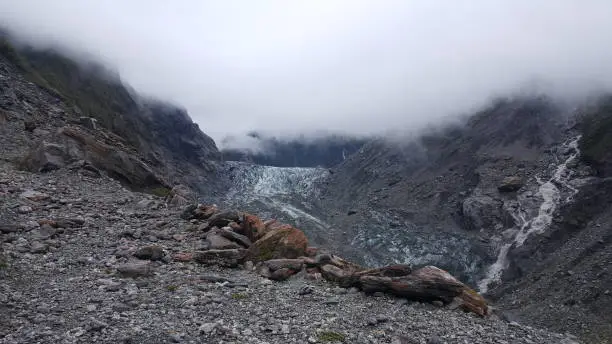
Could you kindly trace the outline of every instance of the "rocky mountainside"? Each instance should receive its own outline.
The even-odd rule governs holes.
[[[322,198],[323,207],[338,210],[327,220],[340,228],[351,229],[347,236],[353,239],[354,245],[366,249],[372,263],[391,259],[418,260],[426,257],[474,282],[481,278],[485,269],[496,257],[487,240],[513,223],[509,202],[513,199],[514,193],[500,192],[498,188],[506,177],[515,177],[528,181],[538,172],[548,169],[554,157],[543,154],[556,142],[562,141],[564,134],[558,118],[553,117],[554,108],[546,99],[513,100],[502,100],[468,119],[465,125],[451,126],[423,136],[417,140],[405,142],[392,142],[382,139],[370,143],[333,170]],[[372,218],[379,219],[377,226],[370,226]],[[359,235],[366,232],[370,235]]]
[[[51,50],[37,50],[15,45],[6,35],[1,37],[0,66],[2,72],[0,108],[3,125],[3,148],[9,160],[22,159],[27,151],[31,153],[22,163],[31,170],[47,170],[82,160],[86,160],[102,170],[114,176],[134,188],[161,191],[176,183],[184,183],[203,193],[214,193],[216,189],[217,168],[220,154],[213,140],[201,132],[184,110],[172,105],[140,96],[122,83],[119,77],[102,67],[92,63],[78,63]]]
[[[594,343],[611,342],[612,327],[609,266],[611,259],[608,182],[610,157],[610,124],[609,97],[593,105],[568,110],[546,97],[505,99],[468,118],[465,124],[454,126],[426,135],[411,143],[372,142],[331,171],[318,207],[329,210],[323,220],[342,231],[331,231],[331,240],[348,257],[363,256],[371,264],[393,263],[434,264],[448,270],[500,302],[511,319],[524,319],[559,331],[567,329]]]
[[[492,297],[513,316],[522,316],[539,325],[555,329],[567,328],[595,343],[604,343],[612,341],[612,317],[609,311],[612,306],[612,274],[609,269],[612,258],[612,173],[610,169],[612,146],[612,112],[610,106],[612,98],[608,96],[583,110],[578,128],[581,134],[578,159],[571,161],[568,165],[570,171],[583,163],[588,164],[594,177],[568,185],[574,187],[571,198],[562,203],[561,207],[552,211],[550,226],[539,236],[531,237],[522,247],[513,247],[509,255],[508,267],[503,275],[504,284],[492,293]],[[569,172],[560,170],[561,175]]]

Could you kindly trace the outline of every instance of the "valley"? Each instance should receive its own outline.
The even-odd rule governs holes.
[[[318,296],[303,303],[326,329],[355,308],[359,321],[343,323],[340,329],[361,344],[398,341],[394,327],[425,332],[444,327],[444,318],[470,327],[466,331],[452,327],[462,341],[496,343],[509,332],[520,343],[610,343],[612,339],[611,315],[612,257],[612,156],[610,96],[573,108],[542,94],[501,98],[455,122],[401,140],[382,137],[326,139],[306,145],[272,140],[279,158],[231,150],[224,153],[181,107],[141,96],[104,72],[87,71],[55,51],[16,50],[5,37],[0,59],[0,174],[2,247],[1,264],[15,269],[0,273],[0,299],[11,305],[0,310],[11,313],[11,331],[0,327],[7,339],[75,342],[82,336],[112,340],[113,334],[136,338],[145,331],[147,315],[171,323],[184,337],[168,335],[162,342],[195,342],[200,335],[257,342],[285,342],[290,333],[299,333],[299,343],[317,342],[307,315],[262,321],[267,304],[274,302],[270,289],[281,294],[279,313],[291,308],[292,297],[306,289]],[[323,252],[301,260],[284,282],[269,288],[269,276],[242,260],[239,272],[213,267],[230,281],[235,275],[249,283],[235,285],[248,295],[268,295],[252,299],[258,313],[249,315],[258,325],[245,330],[241,314],[249,307],[235,306],[224,282],[207,287],[184,287],[179,294],[183,301],[163,306],[187,317],[178,322],[154,304],[167,302],[153,278],[161,277],[169,291],[208,270],[192,263],[192,254],[216,250],[212,244],[247,250],[260,239],[250,231],[249,213],[266,231],[278,221],[306,235],[310,251]],[[451,298],[436,296],[440,310],[421,300],[410,306],[387,295],[394,283],[417,271],[441,271],[457,278],[453,298],[467,290],[489,302],[493,315],[482,321],[456,311]],[[136,248],[163,245],[165,261],[151,259],[158,274],[143,282],[123,280],[117,267],[132,262]],[[356,294],[369,285],[352,280],[341,267],[355,274],[381,267],[404,271],[398,276],[375,276],[377,297]],[[86,327],[75,317],[62,318],[61,312],[50,310],[67,301],[69,310],[97,309],[82,303],[100,304],[105,320],[91,320]],[[69,301],[72,294],[85,293],[72,283],[81,280],[96,290],[94,299]],[[54,295],[48,305],[29,302],[27,298],[48,285]],[[390,304],[409,316],[416,314],[418,321],[406,323],[385,312]],[[47,216],[62,220],[69,215],[75,224],[50,230]],[[20,196],[34,188],[56,196],[34,201]],[[123,296],[120,305],[103,301],[107,287]],[[206,321],[191,324],[183,322],[199,313],[197,305],[204,305]],[[53,324],[65,333],[43,328],[42,315],[51,313]],[[389,327],[379,335],[369,330],[350,332],[361,325]],[[307,259],[335,259],[335,275],[322,268],[329,265]],[[335,297],[346,299],[339,310],[322,311],[320,305],[337,305]],[[42,273],[31,285],[21,277],[30,270]],[[318,280],[326,272],[329,282],[351,282],[345,289]],[[457,343],[454,333],[436,332],[449,343]],[[227,314],[231,325],[215,322],[217,314]],[[308,276],[317,276],[317,288],[310,290]],[[418,334],[419,343],[432,343],[430,336]],[[38,330],[30,333],[25,329],[36,322]],[[211,214],[190,217],[194,210]],[[373,314],[362,306],[372,303]],[[211,225],[211,216],[223,225]],[[218,238],[217,231],[233,239]],[[134,316],[134,325],[123,323]]]

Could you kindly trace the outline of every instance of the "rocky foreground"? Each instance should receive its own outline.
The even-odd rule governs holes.
[[[393,266],[380,269],[365,269],[319,249],[308,247],[302,232],[290,226],[263,221],[254,216],[218,210],[213,207],[185,206],[186,194],[177,192],[166,199],[130,191],[90,166],[76,164],[68,168],[41,174],[18,171],[5,164],[0,166],[0,240],[2,244],[0,270],[0,343],[392,343],[574,343],[576,338],[499,320],[480,296],[445,272],[434,267]]]

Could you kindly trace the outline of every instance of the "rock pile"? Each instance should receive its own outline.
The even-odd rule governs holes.
[[[183,218],[191,219],[205,235],[206,241],[205,250],[177,254],[177,260],[184,261],[190,256],[199,263],[234,267],[245,263],[255,269],[261,276],[278,281],[287,279],[304,270],[307,278],[312,279],[322,278],[337,283],[344,288],[356,288],[370,294],[385,293],[420,301],[436,301],[462,308],[482,316],[489,314],[487,303],[483,297],[445,271],[432,266],[427,266],[414,270],[409,265],[396,265],[373,269],[367,269],[336,256],[308,246],[308,240],[302,231],[291,226],[273,221],[265,222],[253,215],[241,213],[233,210],[219,211],[216,206],[192,205],[183,210]]]

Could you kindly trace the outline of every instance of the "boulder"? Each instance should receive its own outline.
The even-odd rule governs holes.
[[[46,172],[62,168],[71,160],[70,155],[66,153],[66,147],[59,144],[42,141],[39,145],[30,151],[21,162],[21,167],[33,172]]]
[[[226,211],[218,212],[208,218],[209,227],[215,226],[221,228],[227,226],[229,223],[239,221],[240,217],[238,212],[234,210],[228,210]]]
[[[272,259],[287,258],[297,258],[303,256],[308,245],[308,241],[305,235],[301,230],[288,226],[283,226],[269,231],[269,232],[250,246],[249,253],[249,257],[254,261],[263,261]]]
[[[373,276],[364,275],[360,277],[359,282],[360,287],[362,291],[369,294],[377,292],[387,292],[390,288],[391,283],[393,279],[389,277]]]
[[[171,206],[178,207],[182,207],[187,205],[194,201],[195,199],[193,191],[188,187],[180,184],[173,187],[170,191],[168,197],[167,195],[166,202]]]
[[[233,231],[240,234],[243,234],[243,227],[239,224],[236,222],[230,222],[227,227],[228,227]]]
[[[193,260],[201,264],[209,266],[214,265],[225,267],[230,267],[232,268],[237,267],[244,261],[247,251],[244,249],[232,249],[218,250],[213,249],[209,250],[203,251],[198,251],[194,252],[193,256]]]
[[[208,219],[212,216],[218,212],[218,208],[214,205],[202,205],[200,204],[195,207],[192,212],[192,217],[191,215],[190,219],[194,219],[204,220]]]
[[[360,287],[365,293],[386,292],[399,296],[420,301],[441,301],[447,304],[457,300],[463,309],[477,314],[483,316],[488,314],[488,306],[483,297],[445,271],[433,266],[427,266],[413,272],[409,275],[398,277],[388,277],[368,275],[362,275],[359,280]]]
[[[404,264],[398,264],[396,265],[390,265],[385,267],[365,270],[360,271],[355,273],[359,275],[359,276],[363,276],[367,275],[371,276],[390,277],[398,277],[410,275],[412,272],[412,266]]]
[[[275,271],[284,268],[296,271],[300,271],[303,267],[303,261],[300,259],[273,259],[264,262],[263,264],[267,266],[271,271]]]
[[[0,233],[5,234],[18,232],[19,231],[19,227],[15,224],[5,223],[0,223]]]
[[[297,273],[295,272],[297,271],[287,268],[282,268],[275,271],[274,271],[270,274],[269,279],[277,281],[282,281],[287,279]]]
[[[230,227],[224,227],[219,230],[218,233],[225,238],[231,241],[239,244],[243,247],[246,248],[250,247],[252,243],[250,239],[247,237],[238,233],[234,232]]]
[[[19,195],[20,198],[36,202],[42,201],[51,198],[48,194],[32,190],[26,190]]]
[[[193,256],[191,253],[183,252],[177,252],[179,253],[175,253],[172,257],[174,261],[181,262],[188,262],[193,260]]]
[[[182,219],[186,220],[190,220],[194,218],[194,212],[198,207],[198,205],[196,204],[190,204],[186,206],[185,206],[180,216]]]
[[[505,178],[504,178],[501,183],[498,187],[499,192],[514,192],[519,190],[524,184],[523,179],[517,176],[510,176]]]
[[[260,263],[258,263],[255,267],[255,271],[261,276],[265,278],[270,278],[272,272],[268,266],[264,264]]]
[[[266,232],[266,226],[262,220],[258,217],[254,215],[248,214],[244,214],[242,220],[242,224],[241,229],[239,233],[249,238],[253,242],[260,238],[264,236]]]
[[[75,162],[66,167],[72,170],[80,170],[80,174],[86,176],[94,178],[99,178],[103,175],[102,174],[98,168],[97,168],[89,162],[84,160],[79,160]]]
[[[338,283],[341,285],[351,284],[351,273],[343,270],[342,269],[331,264],[327,264],[320,267],[320,271],[323,277],[327,280]]]
[[[164,257],[164,253],[163,249],[159,246],[155,245],[149,245],[151,246],[146,246],[142,247],[136,251],[133,255],[137,258],[145,260],[157,261],[162,259]]]
[[[76,228],[81,227],[85,224],[85,220],[80,218],[57,218],[55,221],[55,225],[59,228]]]
[[[120,275],[124,277],[129,277],[133,278],[149,276],[153,274],[153,267],[148,263],[128,263],[121,265],[117,266],[117,270]]]
[[[227,238],[222,234],[224,230],[218,229],[213,229],[207,233],[206,237],[206,241],[208,242],[210,249],[216,249],[220,250],[229,249],[234,249],[245,248],[238,243],[231,240]]]

